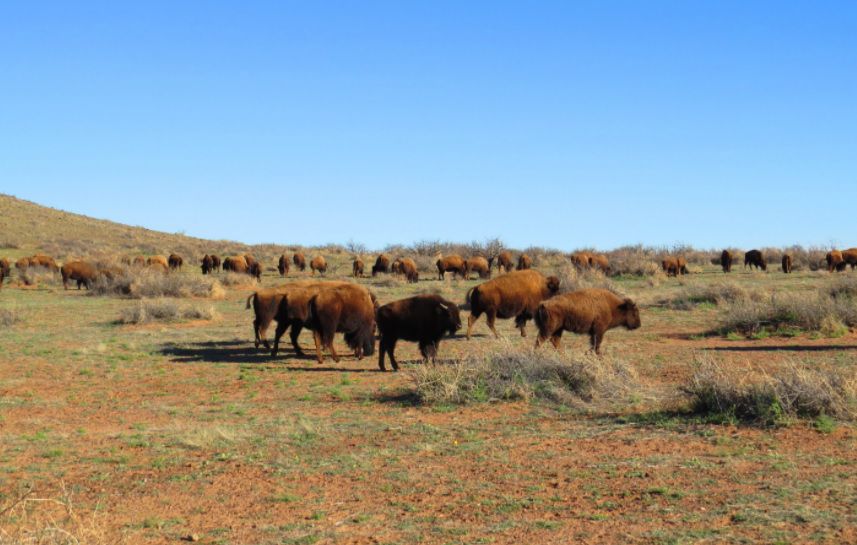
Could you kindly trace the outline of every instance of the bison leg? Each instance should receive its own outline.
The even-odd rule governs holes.
[[[302,350],[298,342],[298,338],[303,328],[303,324],[297,322],[291,324],[292,328],[291,330],[290,337],[291,343],[297,355],[302,357],[306,355]]]
[[[398,371],[399,367],[394,355],[394,352],[397,339],[386,337],[382,337],[380,341],[379,358],[379,366],[382,371],[386,370],[384,362],[385,353],[389,355],[390,360],[393,370]]]
[[[340,357],[335,349],[334,336],[332,333],[329,337],[326,333],[322,335],[323,343],[323,347],[326,347],[329,351],[334,361],[338,363],[340,361]],[[362,357],[362,354],[358,357]]]
[[[289,326],[289,322],[285,320],[281,322],[278,322],[276,327],[274,340],[273,347],[271,351],[271,357],[276,357],[278,352],[279,343],[282,336],[286,330]],[[265,341],[266,348],[268,346],[267,341]],[[294,332],[294,328],[292,332]]]
[[[561,350],[561,345],[560,347],[561,342],[562,330],[561,330],[552,336],[551,336],[550,340],[552,344],[557,350]]]
[[[321,333],[317,331],[313,331],[313,335],[315,346],[317,360],[319,364],[323,363],[322,342]]]
[[[495,327],[496,312],[488,311],[486,315],[487,322],[490,329],[494,334],[495,338],[499,338],[500,337]]]
[[[437,352],[437,346],[436,342],[430,341],[420,341],[419,346],[420,352],[426,362],[429,360],[434,360],[436,356]]]
[[[472,312],[468,317],[468,326],[467,330],[466,337],[469,340],[471,336],[472,327],[479,318],[481,314],[480,312]]]
[[[601,355],[601,346],[603,339],[604,335],[604,331],[597,329],[593,328],[590,334],[591,342],[591,348],[593,352],[597,355]]]

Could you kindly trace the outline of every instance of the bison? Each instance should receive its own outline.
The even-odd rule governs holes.
[[[364,274],[365,265],[363,260],[358,257],[355,257],[352,264],[352,275],[356,278],[362,277]]]
[[[609,260],[606,255],[600,254],[591,254],[590,257],[590,267],[597,269],[601,271],[605,274],[609,274],[611,270]]]
[[[147,259],[143,256],[137,256],[135,257],[134,257],[132,262],[132,266],[140,268],[145,267],[147,264]]]
[[[522,336],[526,336],[525,323],[532,318],[540,303],[556,294],[560,286],[559,279],[555,276],[546,277],[537,271],[530,270],[514,271],[483,283],[471,289],[467,294],[467,301],[470,305],[470,315],[468,319],[467,339],[471,336],[473,325],[483,313],[487,316],[488,326],[496,337],[500,337],[494,326],[496,318],[506,319],[514,317],[516,326],[520,329]]]
[[[480,279],[490,278],[491,274],[491,267],[488,261],[483,256],[474,256],[465,260],[465,271],[464,275],[465,279],[469,279],[472,272],[476,272]]]
[[[399,273],[404,275],[409,283],[417,283],[419,280],[419,272],[415,261],[410,258],[401,258],[397,260]]]
[[[254,265],[257,261],[253,255],[249,254],[244,254],[243,256],[247,264],[248,268],[248,269]]]
[[[448,256],[439,258],[436,262],[439,278],[439,280],[443,280],[446,272],[452,272],[455,279],[460,275],[466,277],[466,267],[464,259],[457,255],[450,255]]]
[[[575,252],[569,256],[571,263],[576,267],[581,270],[589,268],[591,265],[591,254],[588,252]]]
[[[792,256],[788,254],[784,254],[782,257],[782,271],[787,274],[792,272]]]
[[[841,271],[845,269],[846,264],[843,257],[842,252],[834,249],[827,253],[825,257],[827,264],[828,268],[828,272]]]
[[[244,256],[232,256],[224,258],[222,266],[223,270],[228,272],[243,273],[249,273],[249,266]]]
[[[150,266],[156,265],[159,269],[161,265],[168,270],[169,266],[168,259],[164,256],[160,255],[155,255],[157,256],[152,256],[147,259],[147,265]]]
[[[512,254],[508,251],[501,251],[496,260],[498,272],[509,272],[513,270],[513,265]]]
[[[532,265],[532,259],[526,254],[521,254],[518,260],[516,270],[518,271],[527,270],[531,269]]]
[[[841,252],[845,264],[850,265],[851,270],[854,270],[857,265],[857,248],[850,248]]]
[[[313,258],[310,263],[311,273],[314,275],[316,271],[323,275],[327,269],[327,265],[326,261],[324,257],[319,255],[314,257]]]
[[[305,271],[306,267],[306,259],[303,253],[297,252],[293,256],[293,263],[301,272]]]
[[[211,254],[212,265],[213,269],[215,272],[219,272],[221,268],[221,261],[220,257],[214,254]]]
[[[171,270],[180,270],[183,265],[183,258],[177,254],[171,253],[168,258],[168,265]]]
[[[547,339],[559,350],[561,337],[564,331],[580,334],[588,334],[590,338],[591,348],[596,354],[600,354],[604,334],[610,329],[621,326],[633,331],[641,326],[640,314],[636,305],[631,299],[619,297],[607,289],[591,288],[559,295],[541,303],[535,314],[535,322],[538,328],[537,348]]]
[[[386,370],[384,359],[387,353],[393,369],[397,371],[399,367],[394,355],[396,343],[399,339],[417,342],[424,360],[435,359],[440,341],[445,334],[454,335],[462,326],[458,306],[438,295],[418,295],[413,297],[399,300],[382,306],[377,310],[377,325],[380,336],[379,343],[379,366],[382,372]]]
[[[765,271],[767,270],[767,267],[765,259],[761,251],[753,249],[745,253],[744,264],[745,269],[748,265],[751,269],[755,267]]]
[[[689,274],[687,266],[687,259],[681,256],[676,257],[676,262],[678,270],[678,274],[685,275]]]
[[[90,290],[92,285],[98,275],[98,270],[93,264],[83,261],[72,261],[64,264],[61,268],[61,274],[64,289],[68,290],[68,285],[70,280],[76,281],[78,290],[83,286]]]
[[[285,254],[283,254],[279,257],[277,269],[281,277],[285,277],[289,272],[290,268],[290,264],[289,260]]]
[[[398,276],[402,274],[401,265],[401,258],[397,258],[390,266],[390,271],[393,275]]]
[[[373,277],[380,273],[390,273],[391,258],[385,254],[381,254],[377,256],[375,263],[372,268],[371,273]]]
[[[203,276],[211,273],[213,269],[213,262],[212,257],[207,254],[205,254],[201,261],[201,269]]]
[[[257,281],[261,281],[261,277],[263,272],[263,267],[258,261],[254,261],[253,263],[248,266],[247,273],[248,274],[256,278]]]
[[[49,256],[41,254],[36,254],[30,258],[30,267],[42,267],[50,270],[54,272],[58,272],[59,268],[57,264],[53,258]]]
[[[10,276],[10,270],[11,264],[7,258],[2,258],[0,261],[0,288],[1,290],[5,277]]]
[[[319,291],[310,301],[310,326],[313,331],[318,364],[324,363],[323,349],[327,348],[335,362],[340,360],[334,346],[334,337],[337,332],[343,333],[347,345],[353,350],[358,361],[364,356],[371,356],[374,352],[376,322],[375,321],[375,304],[369,292],[365,287],[355,284],[344,285]]]
[[[677,258],[669,256],[663,259],[661,263],[663,272],[668,276],[677,276],[680,272],[679,264]]]
[[[728,250],[724,249],[721,254],[720,259],[720,264],[724,273],[728,273],[731,272],[733,262],[734,258],[732,253]]]

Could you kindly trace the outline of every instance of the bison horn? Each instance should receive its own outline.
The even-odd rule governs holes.
[[[449,309],[448,306],[442,303],[439,303],[440,308],[441,308],[446,311],[450,310]]]

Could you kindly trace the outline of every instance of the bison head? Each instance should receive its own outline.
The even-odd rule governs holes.
[[[619,309],[624,316],[624,320],[623,324],[627,329],[632,330],[639,328],[641,325],[641,321],[638,307],[636,305],[631,299],[626,298],[620,306]]]
[[[549,276],[547,279],[547,286],[550,292],[554,294],[558,292],[560,288],[560,279],[556,276]]]
[[[450,335],[454,335],[462,326],[459,310],[457,306],[451,303],[440,303],[437,308],[438,313],[440,314],[442,318],[445,318],[444,322]]]

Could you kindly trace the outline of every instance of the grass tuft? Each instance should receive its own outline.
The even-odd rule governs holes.
[[[153,322],[170,322],[186,320],[212,320],[218,317],[218,314],[212,305],[196,304],[181,304],[175,300],[165,299],[156,299],[154,300],[143,300],[131,307],[126,308],[121,311],[119,321],[128,324],[141,324]]]

